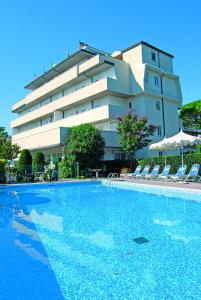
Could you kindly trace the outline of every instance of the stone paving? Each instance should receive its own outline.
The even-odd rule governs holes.
[[[127,180],[123,180],[126,181],[141,184],[153,185],[169,187],[184,188],[190,189],[197,190],[201,191],[201,182],[182,182],[184,181],[177,182],[163,181],[153,180],[135,179],[129,179]]]

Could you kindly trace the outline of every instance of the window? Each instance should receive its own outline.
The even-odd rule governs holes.
[[[160,126],[159,125],[157,129],[158,135],[159,136],[163,135],[162,134],[162,127]]]
[[[148,84],[149,82],[149,75],[147,71],[145,74],[145,80],[144,78],[145,82],[146,83]]]
[[[160,111],[160,101],[157,100],[156,103],[156,110],[159,111]]]
[[[132,109],[132,104],[133,103],[129,102],[129,109]]]
[[[159,86],[159,77],[158,76],[154,76],[154,81],[156,86]]]
[[[115,160],[125,160],[125,153],[121,152],[116,152],[115,155]]]
[[[156,61],[156,55],[153,51],[151,54],[151,56],[153,61]]]
[[[110,130],[112,131],[116,131],[117,125],[115,121],[110,121]]]

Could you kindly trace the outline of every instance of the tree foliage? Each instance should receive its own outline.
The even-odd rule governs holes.
[[[156,128],[156,126],[147,124],[147,118],[144,116],[139,116],[136,114],[131,112],[127,112],[123,117],[117,117],[117,130],[119,134],[120,138],[120,143],[121,147],[124,152],[128,153],[129,158],[131,158],[134,151],[141,149],[149,144],[150,140],[149,137],[152,136]]]
[[[201,100],[197,100],[187,104],[182,107],[179,113],[179,115],[183,122],[184,127],[188,128],[197,129],[201,129]]]
[[[32,165],[32,170],[35,172],[42,172],[44,171],[45,163],[45,158],[43,153],[39,151],[40,152],[36,152],[33,156]]]
[[[65,149],[65,160],[71,164],[74,162],[79,162],[80,169],[83,170],[86,168],[93,168],[98,165],[101,158],[104,153],[104,144],[105,146],[104,140],[101,136],[100,132],[97,128],[92,125],[88,124],[82,124],[77,126],[71,127],[68,132]]]
[[[6,161],[4,159],[0,159],[0,184],[3,183],[5,183],[6,179]]]
[[[22,173],[23,173],[24,175],[25,171],[31,170],[32,162],[32,157],[30,151],[27,149],[23,149],[21,152],[18,164],[18,170]]]
[[[12,142],[9,137],[8,133],[6,132],[5,127],[0,127],[0,158],[6,159],[7,160],[11,160],[17,157],[17,156],[20,152],[20,147],[16,144],[12,144]]]

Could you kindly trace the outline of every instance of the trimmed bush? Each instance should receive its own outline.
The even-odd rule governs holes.
[[[94,126],[90,124],[83,124],[69,128],[66,141],[65,150],[65,159],[68,163],[70,165],[77,162],[79,163],[80,170],[82,171],[86,168],[94,168],[99,166],[101,157],[104,153],[104,147],[105,143],[102,137],[99,129]]]
[[[23,149],[20,155],[19,161],[18,164],[18,171],[22,173],[24,175],[25,175],[25,171],[31,171],[32,167],[32,157],[29,150],[27,149]]]
[[[3,183],[7,182],[6,181],[6,160],[2,159],[0,159],[0,184]]]
[[[138,160],[138,164],[145,168],[146,165],[150,165],[152,169],[154,165],[160,165],[161,167],[160,171],[162,170],[165,164],[165,158],[164,156],[162,157],[155,157],[147,158],[140,160]],[[188,154],[184,155],[184,164],[188,165],[187,166],[187,171],[188,173],[190,169],[193,164],[198,163],[201,165],[201,153],[190,153],[192,154]],[[170,164],[171,166],[171,173],[176,173],[178,169],[178,168],[181,164],[181,156],[167,156],[166,159],[166,164]]]
[[[45,158],[43,153],[41,152],[36,152],[33,156],[32,164],[32,168],[33,172],[42,172],[44,171],[45,163]]]

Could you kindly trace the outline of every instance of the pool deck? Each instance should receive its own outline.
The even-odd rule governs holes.
[[[135,179],[130,179],[126,180],[125,178],[124,180],[118,179],[114,180],[116,181],[120,181],[138,184],[143,184],[159,186],[168,187],[182,188],[196,190],[201,191],[201,182],[187,182],[185,183],[181,181],[182,182],[178,182],[162,181],[153,180]]]

